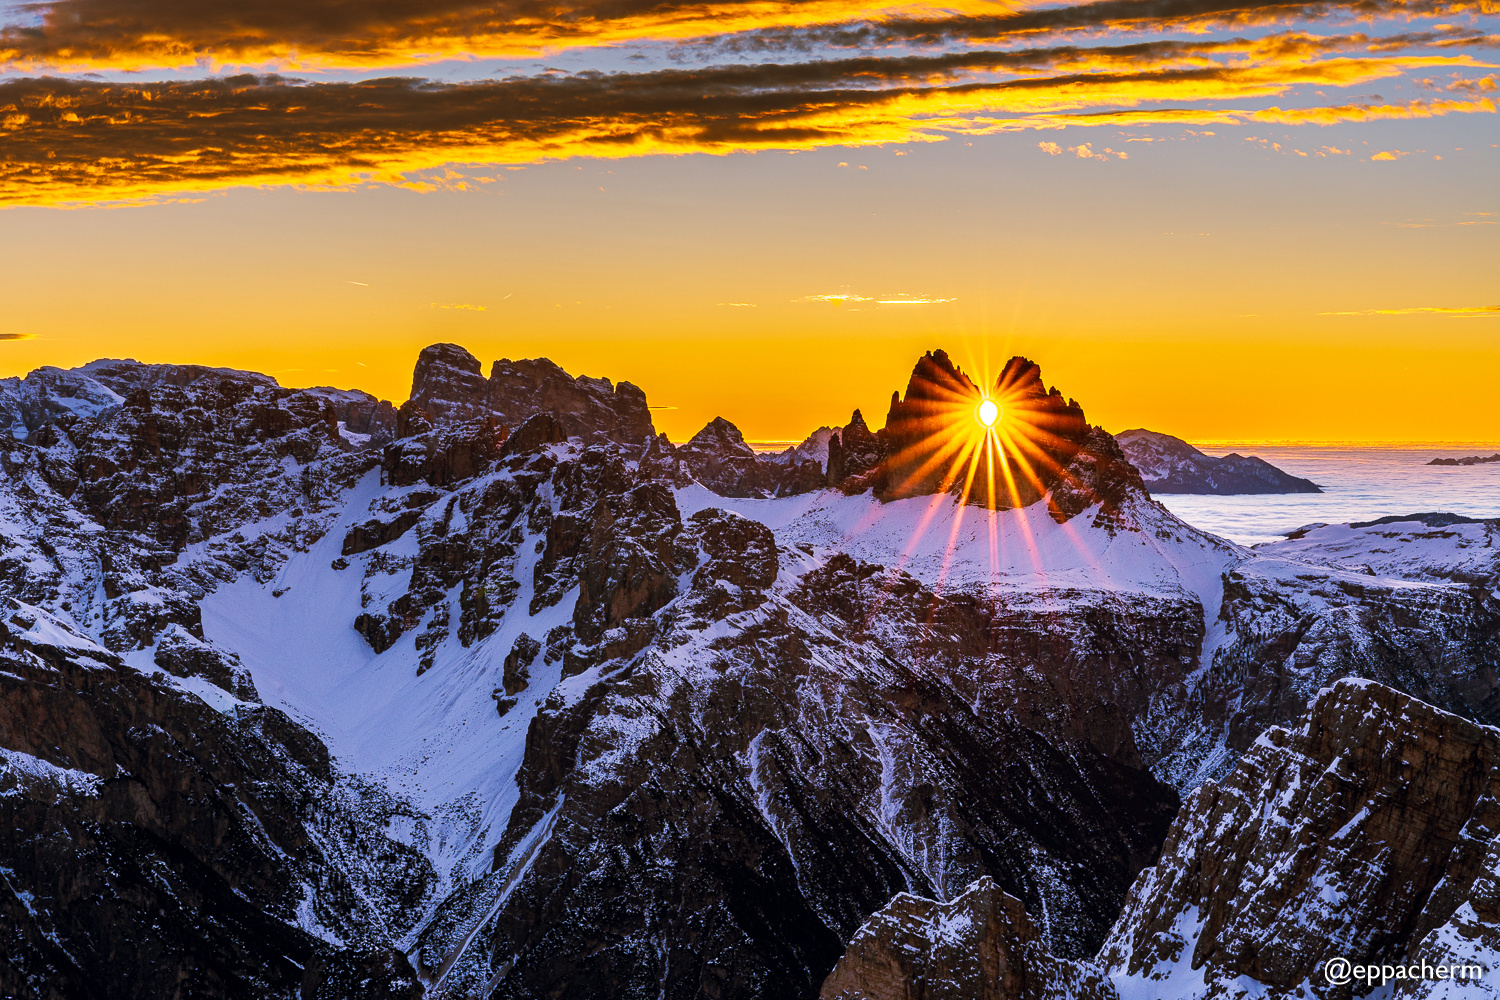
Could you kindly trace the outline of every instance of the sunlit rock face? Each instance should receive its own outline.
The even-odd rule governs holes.
[[[1010,359],[986,393],[941,351],[927,353],[915,366],[904,398],[894,395],[884,430],[885,458],[876,491],[882,501],[954,491],[968,503],[999,509],[1028,506],[1046,496],[1085,443],[1089,429],[1081,407],[1044,385],[1038,365],[1019,355]],[[988,428],[980,421],[979,407],[987,399],[999,407],[999,418]]]

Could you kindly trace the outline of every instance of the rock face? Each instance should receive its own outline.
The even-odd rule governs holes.
[[[847,425],[829,437],[826,475],[829,486],[850,495],[883,486],[885,479],[882,463],[888,451],[887,442],[870,431],[860,411],[855,409]]]
[[[727,496],[769,496],[775,493],[774,467],[767,463],[763,466],[736,426],[719,416],[713,420],[677,450],[677,458],[685,463],[694,478],[715,492]]]
[[[505,536],[514,524],[540,543],[531,575],[533,620],[562,610],[525,682],[549,694],[504,710],[534,713],[518,783],[520,798],[494,851],[495,870],[483,893],[513,883],[474,947],[447,974],[454,984],[486,981],[502,961],[494,996],[605,995],[660,987],[691,992],[708,976],[722,996],[811,996],[866,914],[905,888],[932,893],[986,874],[1056,914],[1048,937],[1062,951],[1090,950],[1106,930],[1101,916],[1151,854],[1177,799],[1124,752],[1113,756],[1068,733],[1039,734],[997,713],[974,716],[971,692],[874,636],[850,636],[870,626],[857,606],[878,599],[879,567],[858,567],[846,559],[810,563],[757,521],[712,506],[683,515],[672,492],[601,447],[535,455],[516,471],[457,490],[450,519]],[[884,614],[894,635],[944,606],[940,598],[906,579]],[[420,971],[438,970],[475,928],[456,916],[413,957]],[[477,547],[418,527],[416,566],[442,564],[438,552]],[[661,876],[642,877],[633,853],[644,839]],[[545,470],[554,504],[540,505],[534,475]],[[507,669],[506,699],[521,691],[519,671]],[[370,585],[386,579],[371,563]]]
[[[392,803],[377,795],[361,800],[336,787],[326,747],[277,709],[222,696],[234,709],[216,710],[166,678],[145,676],[42,610],[10,600],[0,621],[0,852],[5,872],[0,904],[4,957],[0,962],[0,993],[25,998],[208,996],[256,998],[420,998],[421,986],[386,928],[409,923],[433,877],[423,857],[382,834]]]
[[[1088,964],[1057,959],[1047,951],[1021,903],[987,877],[974,882],[959,896],[946,904],[901,892],[859,930],[820,992],[820,1000],[1046,1000],[1065,997],[1080,1000],[1115,1000],[1115,990],[1100,970]]]
[[[830,443],[836,429],[825,425],[814,430],[801,442],[783,452],[777,453],[768,457],[786,464],[800,464],[804,462],[815,462],[820,470],[826,469]]]
[[[673,447],[663,434],[649,444],[641,462],[643,468],[654,470],[650,473],[681,486],[696,481],[723,497],[758,498],[793,495],[822,489],[825,477],[821,462],[803,455],[795,448],[782,453],[758,454],[748,445],[736,425],[720,417],[714,419],[685,444]]]
[[[887,456],[881,498],[890,499],[957,491],[974,503],[994,509],[1029,506],[1046,495],[1081,448],[1089,430],[1081,407],[1043,384],[1038,365],[1020,356],[1009,359],[989,391],[982,392],[941,350],[924,355],[912,373],[904,400],[894,397],[883,431]],[[976,412],[986,398],[999,407],[993,437],[987,437]],[[956,439],[972,438],[973,455],[965,462],[961,451],[948,459]]]
[[[1184,1000],[1244,996],[1349,998],[1369,992],[1370,982],[1330,982],[1323,969],[1331,958],[1355,965],[1402,967],[1392,996],[1493,995],[1493,986],[1456,979],[1451,969],[1469,965],[1471,980],[1494,968],[1500,946],[1500,735],[1378,684],[1347,679],[1323,691],[1296,728],[1269,728],[1222,783],[1202,785],[1184,803],[1156,865],[1143,871],[1093,964],[1056,961],[1037,938],[1021,904],[982,880],[947,905],[902,894],[861,928],[823,988],[824,1000],[1043,996],[1072,1000],[1167,996]],[[1408,968],[1445,966],[1442,978],[1412,978]]]
[[[1157,865],[1142,874],[1097,961],[1174,997],[1234,993],[1236,977],[1248,977],[1283,997],[1304,988],[1320,996],[1350,996],[1350,986],[1329,986],[1321,971],[1325,960],[1344,957],[1354,964],[1461,961],[1485,950],[1490,964],[1496,956],[1496,881],[1500,868],[1500,735],[1374,683],[1345,680],[1322,692],[1299,728],[1267,730],[1223,784],[1200,787],[1184,804]]]
[[[914,368],[904,397],[894,392],[884,428],[872,433],[857,409],[849,424],[828,436],[826,479],[828,486],[850,495],[871,490],[881,502],[951,493],[970,503],[994,509],[1029,507],[1066,482],[1065,472],[1089,442],[1091,430],[1080,407],[1043,384],[1037,364],[1018,356],[1007,362],[992,386],[982,389],[940,350],[923,355]],[[992,429],[979,421],[979,406],[988,399],[998,408]]]
[[[169,995],[172,981],[228,996],[401,996],[413,975],[430,998],[814,997],[860,927],[902,892],[922,922],[984,878],[1025,906],[1037,944],[1066,963],[1094,956],[1141,871],[1155,863],[1182,796],[1229,774],[1266,728],[1296,719],[1321,686],[1354,673],[1374,677],[1479,721],[1496,721],[1499,557],[1492,523],[1321,525],[1253,552],[1193,530],[1154,502],[1111,436],[1089,427],[1047,494],[1027,507],[988,509],[943,493],[881,499],[889,450],[858,416],[828,439],[828,463],[753,454],[726,420],[679,448],[650,430],[623,391],[519,361],[487,380],[467,353],[440,345],[423,354],[419,400],[396,409],[359,392],[286,389],[257,374],[109,361],[31,380],[24,438],[0,434],[0,587],[11,644],[0,660],[0,813],[0,922],[5,993],[92,998],[107,981],[123,996]],[[1488,893],[1479,879],[1441,933],[1483,940]],[[503,389],[527,370],[532,398],[560,398],[557,410],[526,410]],[[1011,903],[991,894],[994,928],[1025,936]],[[108,954],[164,958],[109,979]],[[956,952],[929,950],[909,967],[940,971]],[[1049,391],[1034,399],[1075,425],[1071,406]]]
[[[1450,711],[1490,725],[1500,723],[1500,608],[1492,595],[1500,579],[1500,537],[1493,522],[1462,523],[1434,529],[1415,518],[1382,524],[1317,526],[1284,541],[1256,547],[1254,558],[1225,569],[1216,626],[1220,639],[1204,654],[1202,671],[1180,693],[1161,697],[1151,711],[1153,734],[1137,733],[1160,772],[1177,771],[1179,787],[1217,776],[1269,726],[1290,723],[1322,688],[1347,675],[1375,680]],[[1221,763],[1189,773],[1173,762],[1187,757]],[[1204,740],[1219,743],[1223,751],[1205,751]]]
[[[588,442],[609,441],[624,445],[641,446],[654,434],[644,392],[626,381],[614,386],[606,378],[572,377],[548,359],[494,362],[488,379],[483,378],[479,361],[457,344],[436,344],[422,350],[417,362],[410,401],[436,422],[453,422],[492,417],[499,425],[514,429],[534,414],[547,413],[556,419],[566,436],[577,436]]]
[[[1121,432],[1116,437],[1126,456],[1140,471],[1148,489],[1157,494],[1263,494],[1322,493],[1321,489],[1309,480],[1289,475],[1257,457],[1233,454],[1219,458],[1209,457],[1179,438],[1143,429]]]
[[[59,419],[93,417],[122,403],[123,397],[103,383],[89,376],[85,370],[68,371],[51,367],[34,370],[24,378],[11,378],[0,380],[0,427],[13,438],[24,441],[32,431]]]

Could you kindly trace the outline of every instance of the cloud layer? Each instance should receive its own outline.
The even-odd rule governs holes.
[[[148,83],[53,75],[0,79],[0,204],[46,204],[153,197],[244,184],[420,183],[413,175],[449,164],[505,164],[572,155],[609,156],[903,143],[994,132],[1077,127],[1260,123],[1310,125],[1494,112],[1494,17],[1500,0],[1339,0],[1257,4],[1224,0],[1119,0],[995,13],[992,4],[937,8],[840,3],[832,0],[710,4],[605,3],[416,4],[403,0],[359,4],[265,0],[233,9],[182,0],[62,0],[30,7],[33,21],[0,31],[0,59],[11,67],[134,69],[209,61],[371,66],[636,39],[678,40],[677,58],[707,63],[634,73],[552,73],[457,84],[407,77],[311,82],[273,73]],[[1305,92],[1355,87],[1407,76],[1438,92],[1426,99],[1306,101]],[[1087,159],[1125,160],[1128,154],[1094,141],[1041,146]],[[1358,32],[1328,28],[1356,17],[1366,22]]]

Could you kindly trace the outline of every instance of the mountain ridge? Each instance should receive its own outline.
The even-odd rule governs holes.
[[[1159,432],[1139,428],[1121,432],[1115,436],[1125,453],[1141,472],[1148,487],[1155,493],[1208,494],[1224,495],[1249,494],[1322,493],[1321,488],[1309,480],[1288,474],[1256,456],[1245,456],[1234,453],[1218,458],[1208,456],[1181,439]]]
[[[1361,672],[1485,722],[1496,720],[1497,569],[1489,526],[1324,526],[1254,552],[1191,528],[1151,499],[1112,437],[1092,427],[1046,496],[1022,508],[966,504],[947,490],[884,501],[830,483],[836,439],[848,470],[886,455],[869,429],[829,439],[829,467],[778,496],[761,476],[799,475],[813,462],[751,464],[726,424],[686,452],[637,422],[636,398],[603,381],[556,383],[574,410],[485,409],[493,384],[449,351],[429,355],[431,398],[454,406],[399,408],[344,390],[289,390],[254,375],[128,369],[121,400],[84,415],[58,403],[23,439],[0,437],[0,576],[7,596],[43,614],[72,657],[96,649],[165,716],[235,719],[267,709],[285,714],[315,758],[328,760],[329,820],[292,808],[248,835],[290,887],[266,903],[283,940],[308,940],[297,960],[339,945],[328,919],[362,927],[360,955],[400,976],[396,952],[428,996],[815,996],[850,937],[899,891],[946,900],[985,876],[1035,914],[1037,937],[1056,955],[1073,960],[1098,950],[1137,873],[1153,862],[1181,798],[1231,770],[1262,734],[1339,676]],[[375,798],[383,819],[345,847],[302,862],[299,844],[337,820],[335,805]],[[28,881],[17,927],[43,929],[77,904]],[[206,960],[219,947],[136,932],[135,946]],[[40,769],[21,728],[0,728],[9,768]],[[377,904],[378,920],[325,886],[358,885]],[[262,783],[292,801],[300,777],[271,767]],[[14,973],[0,987],[34,996],[49,973]],[[424,874],[398,876],[368,859],[407,857]],[[34,970],[68,960],[26,943]],[[121,995],[154,996],[148,979],[126,977]],[[262,984],[264,995],[295,995],[300,984]],[[90,712],[119,713],[82,687]]]

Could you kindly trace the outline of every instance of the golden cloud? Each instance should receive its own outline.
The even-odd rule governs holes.
[[[453,165],[515,165],[547,158],[808,148],[932,141],[951,136],[1066,127],[1259,122],[1322,124],[1495,111],[1491,93],[1401,103],[1237,110],[1224,104],[1281,95],[1298,86],[1355,86],[1419,70],[1457,70],[1484,65],[1468,54],[1420,51],[1452,36],[1447,30],[1404,35],[1407,51],[1394,51],[1392,36],[1280,34],[1264,38],[962,52],[607,74],[550,75],[454,85],[400,77],[337,83],[305,83],[277,76],[247,76],[148,84],[41,78],[0,81],[0,204],[118,202],[242,185],[346,185],[369,181],[461,189],[490,180],[449,169]],[[1126,159],[1125,154],[1084,143],[1068,147],[1077,157]]]
[[[21,6],[28,21],[0,26],[0,67],[25,71],[99,71],[208,66],[276,66],[292,70],[410,66],[439,60],[528,56],[571,48],[666,40],[719,52],[782,52],[844,47],[868,50],[886,45],[986,44],[1044,35],[1113,32],[1197,32],[1337,20],[1441,18],[1451,20],[1500,13],[1500,0],[1304,0],[1300,2],[1248,2],[1244,0],[1107,0],[1054,7],[1027,0],[953,0],[690,0],[611,0],[607,3],[578,0],[492,0],[486,4],[467,0],[264,0],[232,7],[179,0],[46,0]]]
[[[1427,18],[1456,20],[1500,14],[1500,0],[1308,0],[1304,2],[1247,2],[1243,0],[1100,0],[1065,6],[1042,6],[1031,2],[1006,11],[936,17],[924,14],[896,15],[862,22],[828,25],[778,26],[693,40],[679,44],[708,53],[750,54],[789,51],[809,51],[824,47],[870,50],[889,45],[993,44],[1030,38],[1064,35],[1203,33],[1216,30],[1238,30],[1330,21],[1373,20],[1410,21]],[[1455,36],[1466,33],[1450,24]]]
[[[411,65],[447,59],[507,57],[636,40],[685,39],[773,27],[794,28],[872,18],[992,14],[996,5],[980,0],[960,0],[937,8],[919,0],[721,0],[612,0],[608,3],[520,0],[480,3],[469,0],[269,0],[235,7],[175,0],[54,0],[25,6],[39,23],[0,26],[0,66],[26,70],[92,71],[190,67],[206,63],[241,66],[274,64],[293,69],[362,68]]]

